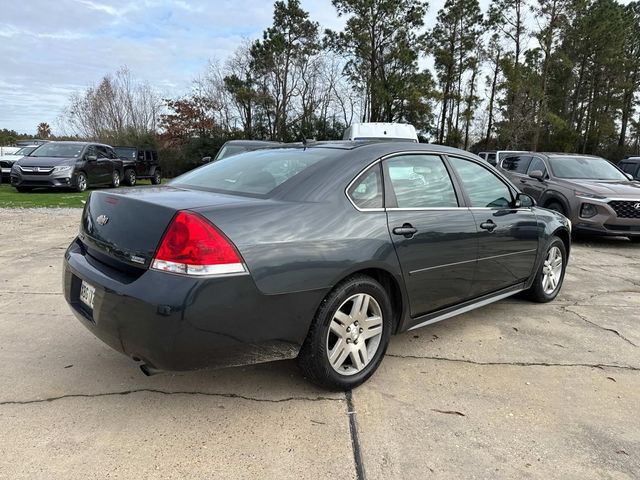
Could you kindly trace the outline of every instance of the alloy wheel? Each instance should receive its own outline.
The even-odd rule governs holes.
[[[563,264],[563,258],[562,253],[556,245],[549,249],[549,250],[542,269],[542,287],[545,294],[550,295],[555,291],[559,284],[562,276]]]
[[[120,176],[118,172],[116,171],[114,171],[112,176],[113,180],[113,187],[115,188],[119,187],[120,183]]]
[[[87,189],[87,180],[85,175],[81,173],[77,176],[77,187],[78,191],[83,192]]]
[[[330,323],[327,338],[327,346],[326,351],[329,362],[334,370],[342,375],[353,375],[360,372],[371,362],[377,351],[381,341],[383,329],[383,320],[381,307],[372,295],[361,293],[349,297],[336,311]]]

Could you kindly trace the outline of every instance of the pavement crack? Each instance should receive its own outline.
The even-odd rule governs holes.
[[[366,478],[358,434],[356,414],[353,402],[352,391],[350,390],[345,392],[345,397],[347,405],[347,414],[349,417],[349,422],[350,434],[354,459],[357,480],[365,480]]]
[[[41,399],[0,401],[0,406],[7,405],[24,405],[53,402],[64,399],[75,398],[93,398],[113,396],[122,396],[140,393],[150,393],[164,395],[191,395],[238,399],[255,402],[268,403],[281,403],[293,401],[328,401],[339,402],[344,401],[340,398],[321,396],[313,397],[295,396],[276,399],[270,399],[254,397],[231,393],[204,392],[196,391],[170,391],[146,388],[114,392],[107,392],[91,394],[69,394]]]
[[[510,366],[533,367],[539,366],[542,367],[576,367],[595,368],[599,369],[610,368],[633,371],[640,371],[640,367],[636,367],[627,365],[607,364],[573,363],[528,362],[484,362],[465,359],[433,356],[407,355],[391,354],[387,352],[386,356],[394,358],[413,359],[421,359],[461,363],[483,366]]]
[[[620,338],[634,347],[638,347],[638,345],[633,342],[626,337],[618,331],[612,328],[605,327],[599,324],[588,319],[583,315],[571,309],[567,306],[562,306],[561,310],[572,314],[576,316],[582,320],[586,323],[591,325],[602,330],[614,333]]]

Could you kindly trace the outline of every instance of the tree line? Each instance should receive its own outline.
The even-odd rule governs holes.
[[[594,153],[615,160],[640,149],[640,1],[624,5],[614,0],[493,0],[483,13],[477,0],[448,0],[436,14],[432,29],[425,26],[431,13],[426,0],[331,0],[338,16],[345,19],[342,30],[323,29],[302,7],[299,0],[279,0],[274,3],[273,20],[259,39],[244,41],[226,61],[212,61],[204,73],[193,81],[191,92],[177,98],[161,99],[149,84],[136,81],[126,69],[105,77],[99,84],[73,96],[61,119],[70,134],[117,143],[157,143],[177,164],[211,154],[227,139],[237,138],[297,141],[303,138],[340,139],[345,128],[355,121],[409,122],[416,125],[422,140],[477,151],[491,148]]]

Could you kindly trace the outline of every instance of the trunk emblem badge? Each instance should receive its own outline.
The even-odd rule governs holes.
[[[109,217],[105,215],[99,215],[96,220],[98,224],[103,226],[107,224],[109,220]]]

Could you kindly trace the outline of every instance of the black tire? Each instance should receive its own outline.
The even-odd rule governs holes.
[[[114,170],[112,174],[112,180],[111,184],[112,188],[118,188],[120,185],[121,180],[119,171],[118,170]]]
[[[370,277],[363,275],[356,275],[339,283],[321,303],[298,357],[298,363],[305,376],[311,381],[329,390],[342,391],[349,390],[358,386],[367,380],[376,370],[384,357],[392,331],[393,318],[389,295],[379,283]],[[366,321],[349,335],[356,336],[355,340],[346,340],[342,349],[343,351],[348,348],[357,349],[356,345],[359,341],[363,342],[360,346],[366,350],[370,347],[376,349],[364,367],[355,373],[346,373],[352,358],[350,353],[338,367],[345,369],[345,373],[339,373],[331,364],[328,357],[329,347],[332,336],[338,337],[329,327],[340,308],[355,308],[352,298],[359,295],[367,297],[370,303],[366,313],[372,311],[379,312],[381,319],[381,334],[367,340],[361,326],[366,327]],[[379,340],[374,348],[371,343]],[[351,370],[357,370],[354,363]],[[350,327],[359,325],[355,322]],[[350,331],[346,326],[344,332]],[[348,316],[351,322],[353,317]],[[371,297],[376,302],[371,302]]]
[[[136,174],[135,170],[131,169],[129,169],[125,171],[124,176],[124,180],[127,185],[131,186],[135,186],[137,181]]]
[[[545,251],[544,257],[536,274],[532,285],[526,293],[529,299],[536,302],[541,303],[549,302],[555,299],[560,291],[563,283],[567,262],[567,255],[565,246],[560,238],[553,236],[550,241]],[[549,254],[553,248],[557,248],[560,252],[562,256],[562,269],[553,291],[545,290],[544,283],[544,278],[546,275],[547,261]]]
[[[634,243],[640,243],[640,236],[635,236],[631,237],[628,237],[631,242]]]
[[[30,187],[15,187],[17,191],[17,192],[22,193],[27,193],[32,191],[32,188]]]
[[[86,191],[89,185],[87,177],[85,173],[83,172],[79,172],[76,177],[76,188],[75,186],[76,191],[81,192],[82,192]]]
[[[567,216],[567,214],[563,206],[558,202],[553,201],[549,203],[544,207],[550,210],[555,211],[564,215]]]
[[[151,177],[151,182],[153,185],[157,185],[161,184],[161,179],[162,179],[161,175],[161,171],[156,169],[152,178]]]

